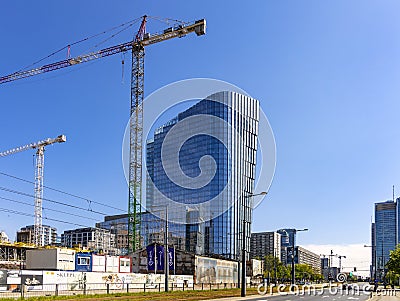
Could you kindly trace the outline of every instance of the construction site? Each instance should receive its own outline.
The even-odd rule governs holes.
[[[143,183],[142,179],[143,141],[143,122],[144,78],[145,47],[175,38],[181,38],[193,32],[198,36],[204,35],[206,31],[206,20],[202,19],[194,22],[180,22],[171,27],[166,28],[160,33],[152,33],[146,32],[146,24],[151,17],[143,16],[136,34],[134,40],[106,48],[95,52],[84,54],[74,57],[70,57],[71,44],[67,46],[67,59],[28,70],[21,71],[0,77],[0,85],[15,81],[68,67],[71,67],[117,54],[130,52],[132,60],[130,94],[130,145],[129,176],[128,221],[129,252],[133,252],[140,247],[139,230],[142,199],[142,189]],[[44,246],[42,227],[43,177],[44,169],[44,147],[57,143],[67,142],[65,134],[54,138],[50,138],[1,152],[0,158],[31,149],[36,150],[36,155],[34,187],[34,229],[33,244],[39,247]],[[135,24],[136,20],[128,25]]]

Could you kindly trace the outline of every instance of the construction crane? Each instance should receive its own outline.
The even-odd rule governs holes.
[[[339,272],[341,272],[342,266],[342,258],[346,258],[346,256],[344,255],[336,255],[339,259]]]
[[[35,174],[34,195],[34,238],[33,243],[38,246],[43,246],[42,219],[42,211],[43,189],[43,183],[44,161],[44,154],[45,146],[50,145],[56,143],[61,143],[66,142],[66,135],[61,135],[55,138],[50,138],[23,146],[12,149],[4,152],[0,152],[0,157],[4,157],[10,155],[27,150],[32,149],[37,149],[36,154]]]
[[[147,46],[174,38],[180,38],[194,32],[198,36],[206,34],[206,20],[204,19],[189,23],[183,23],[166,29],[161,33],[154,34],[146,33],[146,28],[147,16],[142,16],[142,21],[138,31],[133,41],[106,48],[98,51],[82,55],[42,66],[34,69],[17,72],[1,77],[0,78],[0,84],[9,82],[56,70],[95,60],[101,58],[128,51],[132,51],[131,87],[130,112],[130,134],[129,179],[128,222],[128,233],[129,239],[128,248],[128,252],[132,252],[136,250],[140,247],[140,223],[142,188],[142,147],[144,83],[144,57],[145,53],[144,48]]]

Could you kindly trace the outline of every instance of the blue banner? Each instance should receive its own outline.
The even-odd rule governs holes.
[[[175,265],[175,255],[174,248],[168,248],[168,254],[169,258],[168,261],[169,265],[169,269],[170,271],[174,271]]]
[[[147,265],[148,271],[155,271],[156,263],[156,252],[155,245],[151,245],[146,247],[147,253]]]
[[[164,261],[165,263],[164,256],[164,246],[160,245],[157,245],[156,249],[156,253],[157,259],[156,258],[157,264],[157,270],[164,270]]]
[[[164,246],[162,245],[157,245],[156,248],[156,270],[158,271],[163,270],[164,272],[165,255],[164,250]],[[175,251],[173,247],[169,247],[171,248],[168,248],[168,258],[169,270],[174,272],[175,268]]]

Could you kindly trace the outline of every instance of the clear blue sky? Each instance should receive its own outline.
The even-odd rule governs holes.
[[[145,90],[147,95],[166,84],[186,78],[207,77],[224,80],[237,85],[261,101],[275,134],[277,149],[276,175],[267,198],[255,211],[253,230],[260,231],[288,227],[308,227],[310,231],[301,235],[300,243],[312,244],[369,243],[370,221],[374,202],[390,199],[392,184],[400,186],[398,150],[400,146],[398,115],[400,108],[400,44],[399,39],[400,25],[398,1],[234,1],[71,1],[4,1],[0,13],[0,75],[9,74],[66,45],[145,14],[182,20],[207,19],[208,35],[198,38],[192,35],[146,48]],[[129,111],[129,55],[126,56],[125,83],[121,83],[121,55],[117,55],[92,63],[0,86],[0,151],[63,133],[67,135],[68,143],[48,147],[46,152],[45,185],[127,209],[127,191],[121,163],[121,145]],[[33,181],[33,150],[0,159],[0,170]],[[18,227],[33,223],[33,218],[0,212],[0,226],[13,238]],[[0,185],[33,194],[33,186],[0,176]],[[46,190],[45,197],[87,207],[83,201]],[[33,213],[33,208],[0,200],[0,207]],[[136,31],[135,27],[103,46],[129,41]],[[95,42],[70,49],[73,56],[93,46]],[[34,200],[0,191],[0,196],[30,202]],[[74,217],[68,217],[77,223],[93,226],[95,221]],[[44,216],[66,220],[67,216],[44,210]],[[102,216],[67,209],[72,212],[100,220]],[[161,29],[164,25],[153,21],[149,25],[149,31]],[[74,227],[44,220],[62,230]],[[92,205],[91,208],[112,214],[119,212]],[[60,210],[64,208],[45,202],[43,206]],[[66,57],[66,51],[54,57],[57,61]]]

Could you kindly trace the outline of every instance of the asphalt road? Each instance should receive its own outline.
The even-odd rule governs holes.
[[[302,292],[292,293],[274,293],[274,295],[267,294],[263,295],[257,295],[249,296],[245,298],[235,298],[235,300],[256,300],[263,301],[267,300],[274,301],[335,301],[363,301],[369,299],[369,292],[364,292],[363,287],[364,283],[359,283],[360,291],[351,289],[347,290],[342,290],[335,287],[328,289],[317,289],[314,293],[313,291],[309,292],[305,291],[303,295]]]

